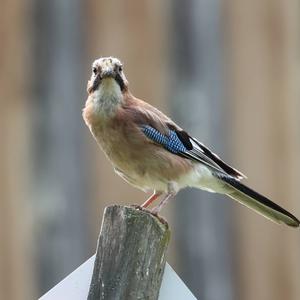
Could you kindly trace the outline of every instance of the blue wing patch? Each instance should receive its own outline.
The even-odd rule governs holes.
[[[148,125],[145,125],[141,127],[142,132],[150,139],[159,144],[160,144],[169,151],[175,154],[178,154],[186,151],[187,150],[183,143],[180,140],[177,135],[175,131],[171,130],[169,130],[169,134],[168,135],[164,135],[154,128]]]

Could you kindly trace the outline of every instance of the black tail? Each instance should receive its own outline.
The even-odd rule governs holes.
[[[284,223],[288,225],[288,226],[297,227],[300,225],[300,221],[296,217],[286,210],[262,195],[258,193],[251,189],[232,177],[221,174],[215,175],[222,181],[227,184],[228,190],[227,195],[244,205],[254,210],[258,213],[271,220],[279,224]]]

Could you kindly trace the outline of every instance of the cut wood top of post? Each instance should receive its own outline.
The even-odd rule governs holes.
[[[153,221],[160,227],[162,231],[168,230],[169,228],[168,222],[162,217],[157,215],[152,214],[149,210],[143,209],[138,206],[135,205],[129,206],[113,205],[106,208],[112,207],[116,207],[124,209],[124,212],[126,209],[126,214],[124,214],[128,217],[137,218],[144,217],[146,216],[147,217],[149,221]]]

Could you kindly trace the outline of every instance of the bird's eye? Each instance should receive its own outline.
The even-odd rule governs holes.
[[[97,68],[95,67],[93,67],[92,71],[95,76],[97,73]]]
[[[123,66],[119,66],[119,72],[122,72],[123,70]]]

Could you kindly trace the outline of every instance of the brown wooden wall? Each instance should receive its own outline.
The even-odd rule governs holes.
[[[0,39],[1,43],[0,52],[0,133],[1,140],[0,145],[0,189],[1,193],[0,200],[0,299],[19,300],[32,298],[33,286],[33,273],[34,265],[32,259],[32,250],[30,246],[32,242],[31,221],[31,212],[28,203],[30,176],[30,163],[29,159],[30,143],[30,117],[29,82],[31,74],[30,65],[31,58],[29,53],[30,25],[30,19],[25,1],[14,0],[1,2],[0,16],[1,22]]]
[[[300,55],[300,6],[297,0],[229,0],[216,2],[220,6],[223,29],[226,94],[226,126],[230,162],[247,174],[250,185],[300,216],[299,168],[300,138],[299,114],[300,108]],[[36,120],[38,102],[32,88],[38,75],[33,73],[36,69],[33,45],[40,42],[38,29],[33,26],[33,11],[37,2],[16,0],[1,2],[0,55],[0,192],[0,299],[12,300],[37,298],[41,292],[39,281],[43,277],[49,288],[62,278],[60,273],[55,279],[44,277],[38,271],[36,254],[47,247],[47,233],[51,233],[54,239],[53,223],[42,222],[44,214],[52,214],[51,205],[43,208],[31,200],[37,189],[33,169],[38,151],[35,132],[39,130]],[[91,61],[102,55],[112,55],[120,57],[124,62],[131,89],[136,96],[147,99],[164,111],[169,111],[170,83],[174,69],[170,63],[174,34],[171,20],[175,5],[170,1],[123,1],[119,0],[105,1],[88,0],[80,3],[82,30],[76,33],[83,44],[81,56],[82,78],[89,78]],[[298,300],[300,293],[300,240],[299,231],[273,224],[241,206],[234,205],[233,252],[229,255],[234,264],[234,287],[236,299],[278,300],[285,299]],[[82,247],[82,256],[87,257],[93,253],[100,224],[99,216],[104,206],[115,202],[124,203],[139,203],[145,198],[144,194],[130,187],[117,177],[86,129],[81,131],[83,143],[81,156],[86,157],[85,175],[88,191],[84,200],[86,224],[85,232],[89,232],[88,243]],[[180,274],[181,259],[176,250],[176,243],[171,241],[169,260],[176,265]],[[67,205],[57,196],[54,184],[43,201],[53,194],[53,205]],[[164,212],[171,221],[171,226],[175,229],[174,206],[172,202]],[[66,221],[66,227],[74,217],[67,208],[71,215],[49,219]],[[71,117],[74,123],[82,122],[79,109]],[[62,246],[67,258],[71,252],[72,244]],[[70,272],[74,259],[63,272]],[[76,239],[76,232],[72,232],[70,239]],[[37,231],[43,240],[36,238]],[[75,167],[72,172],[82,172]],[[85,87],[86,82],[77,82]],[[51,247],[53,257],[56,250]],[[51,271],[55,276],[55,265]],[[40,232],[41,228],[49,230]],[[58,243],[62,241],[59,234]]]
[[[251,185],[295,213],[299,218],[300,212],[299,171],[300,161],[300,120],[299,116],[300,106],[299,56],[300,10],[298,1],[273,1],[265,0],[249,1],[229,0],[226,7],[228,31],[228,67],[230,71],[228,80],[230,88],[232,114],[230,118],[232,149],[237,166],[248,175]],[[299,231],[284,227],[278,227],[239,206],[236,210],[236,231],[237,253],[239,258],[237,262],[239,299],[299,299],[300,291],[300,240]]]

